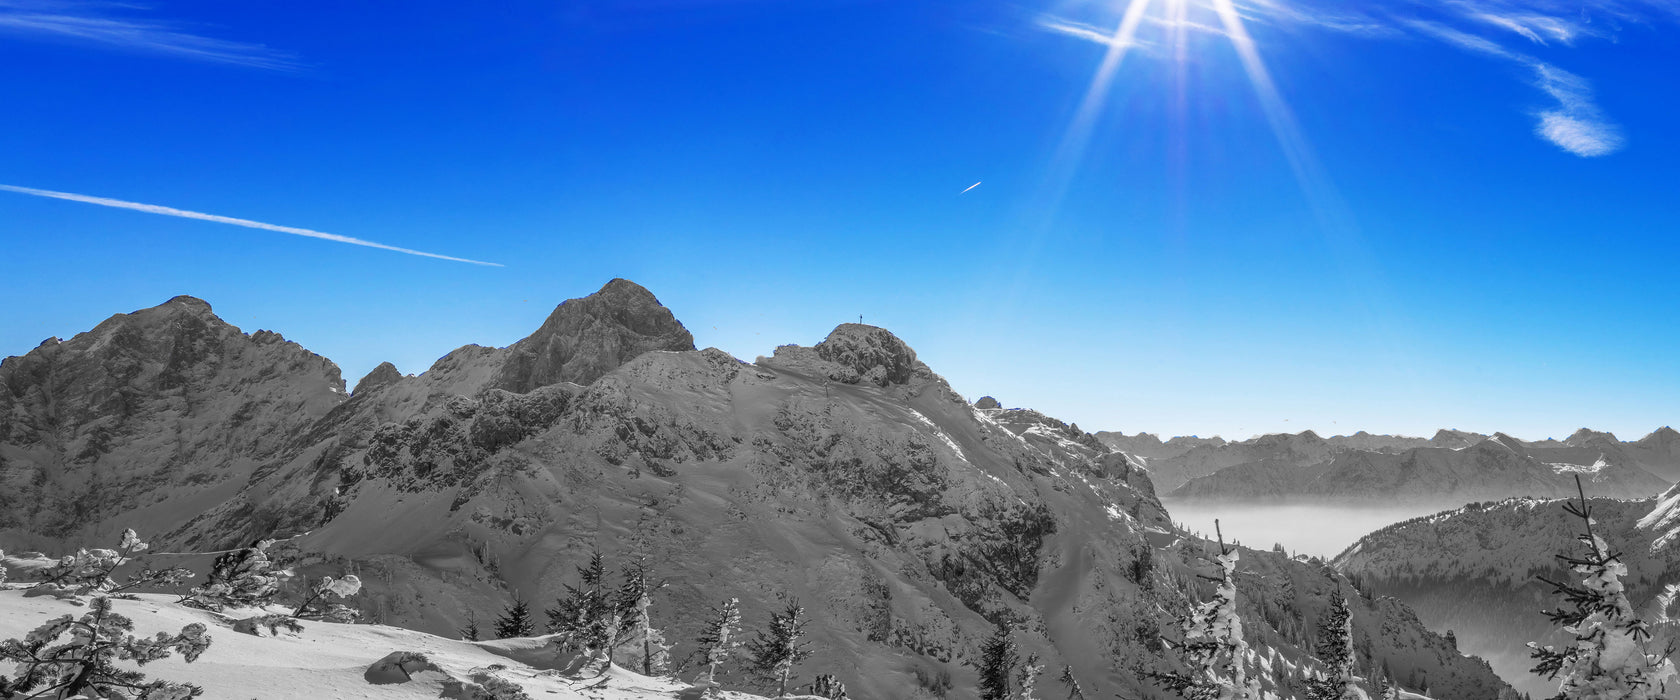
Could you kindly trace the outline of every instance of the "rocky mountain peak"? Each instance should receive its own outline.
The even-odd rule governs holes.
[[[391,363],[387,361],[380,364],[356,383],[352,395],[359,395],[365,391],[370,391],[400,381],[403,377],[402,373]]]
[[[1597,443],[1616,443],[1620,441],[1611,433],[1596,431],[1583,427],[1576,431],[1563,442],[1568,446],[1579,446]]]
[[[212,306],[206,301],[189,295],[176,295],[155,309],[186,311],[194,313],[213,314]]]
[[[1657,429],[1638,441],[1639,443],[1661,445],[1672,444],[1680,440],[1680,432],[1668,426],[1664,426]]]
[[[909,346],[889,331],[878,327],[860,324],[848,323],[839,326],[823,341],[813,348],[821,358],[856,371],[861,379],[882,386],[907,383],[919,367],[925,369]]]
[[[509,347],[507,358],[491,385],[516,393],[525,393],[539,387],[564,382],[587,384],[647,351],[695,351],[692,335],[650,291],[629,280],[613,279],[592,295],[562,302],[535,333]]]
[[[984,410],[993,409],[1000,409],[1001,405],[994,397],[988,396],[983,396],[974,403],[975,408]]]

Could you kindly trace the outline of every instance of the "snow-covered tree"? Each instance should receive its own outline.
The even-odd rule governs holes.
[[[495,621],[495,631],[498,638],[530,637],[534,632],[534,627],[531,617],[528,604],[522,598],[516,597],[513,603],[506,608],[502,616]]]
[[[640,559],[625,566],[623,581],[617,593],[617,609],[621,622],[620,645],[630,649],[642,674],[650,676],[666,673],[669,669],[671,645],[666,641],[662,631],[652,626],[650,612],[652,593],[664,585],[650,580],[648,567]]]
[[[361,582],[356,575],[346,575],[338,579],[328,576],[323,578],[312,588],[310,593],[294,611],[293,616],[298,618],[323,620],[333,622],[352,623],[360,616],[356,610],[340,603],[330,602],[333,597],[343,600],[355,595],[361,590]]]
[[[1556,700],[1652,700],[1663,697],[1665,684],[1675,676],[1675,667],[1664,655],[1649,653],[1650,625],[1636,614],[1628,600],[1621,578],[1627,574],[1627,567],[1593,531],[1594,520],[1577,476],[1579,502],[1565,503],[1565,511],[1583,521],[1583,532],[1578,538],[1584,551],[1578,555],[1558,555],[1572,571],[1583,576],[1579,585],[1543,578],[1568,605],[1544,613],[1573,639],[1562,649],[1530,643],[1531,656],[1538,662],[1533,671],[1549,679],[1563,678]]]
[[[1176,645],[1187,671],[1155,674],[1155,679],[1161,686],[1190,700],[1262,700],[1258,681],[1248,676],[1247,668],[1249,648],[1243,636],[1243,624],[1239,612],[1234,574],[1240,551],[1224,547],[1221,537],[1219,555],[1214,559],[1220,570],[1213,598],[1199,605],[1180,621],[1184,639]]]
[[[603,555],[595,550],[586,565],[578,567],[580,581],[577,586],[566,585],[567,595],[546,611],[549,621],[549,632],[559,635],[551,642],[565,653],[577,653],[587,657],[588,670],[603,670],[611,661],[611,652],[615,648],[622,625],[618,607],[606,587],[606,571]]]
[[[1330,609],[1319,625],[1319,638],[1316,651],[1319,659],[1326,667],[1326,672],[1308,680],[1307,700],[1369,700],[1369,696],[1358,686],[1354,666],[1356,658],[1353,643],[1351,612],[1339,587],[1332,591]]]
[[[1029,654],[1024,661],[1018,673],[1018,700],[1036,700],[1036,683],[1043,670],[1043,666],[1039,661],[1039,657],[1035,654]]]
[[[810,694],[834,700],[847,700],[848,696],[844,685],[833,674],[819,674],[810,687]]]
[[[1068,688],[1068,700],[1085,700],[1085,695],[1082,687],[1074,675],[1070,665],[1065,665],[1059,679],[1062,684]]]
[[[133,557],[148,550],[150,545],[140,540],[134,529],[128,529],[123,532],[117,549],[81,549],[75,554],[65,556],[45,572],[44,579],[34,585],[39,587],[57,586],[74,590],[79,594],[98,593],[111,594],[142,586],[177,586],[193,576],[193,572],[187,569],[174,567],[157,570],[146,568],[127,577],[125,581],[119,583],[111,576],[116,568],[132,561]]]
[[[1009,700],[1012,693],[1014,670],[1017,662],[1018,652],[1009,625],[999,624],[981,647],[979,660],[975,665],[977,670],[979,687],[979,696],[981,700]]]
[[[714,607],[710,610],[706,619],[706,624],[697,640],[699,648],[696,653],[707,668],[703,683],[716,684],[716,673],[719,666],[730,659],[741,645],[738,637],[741,618],[738,599],[732,597],[720,606]]]
[[[182,602],[198,607],[218,611],[228,607],[260,607],[271,603],[279,591],[282,581],[291,576],[291,572],[272,560],[267,551],[275,540],[261,540],[248,547],[223,554],[214,561],[206,583],[193,589]]]
[[[792,668],[809,656],[808,642],[803,641],[804,629],[808,621],[804,616],[804,609],[795,598],[781,612],[773,613],[769,627],[756,633],[756,637],[747,644],[751,660],[751,670],[758,679],[767,686],[774,685],[777,689],[777,697],[786,696]]]
[[[144,665],[179,652],[188,663],[195,661],[211,642],[204,625],[196,623],[183,627],[179,634],[158,633],[154,638],[133,636],[133,621],[113,611],[109,597],[99,596],[89,601],[89,610],[79,618],[67,615],[46,622],[23,638],[0,641],[0,660],[16,665],[16,678],[0,677],[0,697],[113,698],[132,698],[136,700],[182,700],[200,695],[204,691],[196,686],[159,680],[147,681],[143,673],[115,665],[119,660]]]

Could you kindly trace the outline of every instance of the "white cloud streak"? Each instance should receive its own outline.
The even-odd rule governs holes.
[[[135,51],[167,55],[181,58],[275,70],[290,70],[300,67],[293,56],[261,45],[225,40],[199,35],[168,23],[111,16],[105,9],[132,9],[132,5],[102,2],[63,2],[51,0],[0,0],[0,33],[63,39]]]
[[[190,211],[155,205],[70,193],[0,184],[0,191],[71,201],[174,217],[206,221],[288,234],[437,259],[484,266],[503,267],[500,264],[431,253],[307,229],[277,225],[249,220]]]

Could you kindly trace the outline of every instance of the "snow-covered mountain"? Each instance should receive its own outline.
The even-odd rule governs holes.
[[[1165,663],[1161,637],[1204,584],[1194,575],[1206,543],[1172,526],[1144,469],[1075,426],[1030,410],[971,407],[890,331],[844,323],[814,347],[787,345],[748,364],[715,349],[694,350],[692,338],[647,289],[616,279],[594,295],[562,303],[534,335],[506,348],[463,346],[415,377],[381,365],[346,398],[331,364],[262,332],[247,336],[214,318],[202,301],[180,300],[128,316],[150,344],[118,352],[96,331],[66,342],[76,354],[45,348],[0,365],[1,408],[36,428],[4,434],[2,480],[81,515],[56,521],[21,519],[0,533],[0,547],[53,550],[97,542],[118,526],[136,523],[163,551],[208,551],[282,535],[309,572],[356,572],[367,585],[360,604],[370,620],[440,634],[493,617],[515,597],[551,605],[594,549],[614,563],[645,554],[669,584],[654,601],[654,614],[686,655],[708,605],[739,596],[750,627],[794,597],[810,608],[813,656],[800,672],[837,674],[856,697],[899,698],[941,694],[928,680],[954,676],[953,698],[971,697],[975,648],[999,621],[1019,626],[1022,646],[1054,670],[1067,666],[1089,691],[1158,698],[1144,673]],[[1285,685],[1308,660],[1311,634],[1331,588],[1348,586],[1322,567],[1274,552],[1244,550],[1242,576],[1254,643],[1270,687]],[[1372,665],[1386,663],[1399,680],[1424,677],[1445,698],[1495,698],[1503,687],[1485,664],[1462,656],[1393,601],[1362,600],[1349,589]],[[128,397],[113,407],[69,412],[65,406],[104,391]],[[217,351],[176,356],[176,347],[199,348],[197,327],[213,329]],[[194,380],[153,380],[158,365]]]
[[[1382,594],[1394,596],[1414,607],[1425,624],[1442,633],[1451,628],[1463,650],[1489,660],[1502,676],[1527,693],[1551,695],[1557,691],[1556,683],[1544,681],[1528,672],[1533,664],[1524,645],[1530,641],[1557,641],[1557,630],[1539,611],[1560,605],[1549,585],[1538,580],[1539,575],[1566,582],[1577,576],[1565,570],[1556,555],[1578,552],[1581,521],[1562,510],[1564,500],[1515,498],[1492,503],[1479,503],[1397,524],[1366,536],[1335,559],[1334,567]],[[1666,585],[1680,581],[1680,550],[1673,543],[1680,520],[1680,489],[1679,485],[1657,497],[1634,500],[1589,498],[1596,531],[1627,564],[1629,574],[1622,580],[1634,605],[1650,607]]]
[[[1268,435],[1241,442],[1200,442],[1177,452],[1155,449],[1156,456],[1137,455],[1168,498],[1242,502],[1317,502],[1400,501],[1449,507],[1467,502],[1517,496],[1558,497],[1573,491],[1573,475],[1587,476],[1597,494],[1634,499],[1655,494],[1674,482],[1665,475],[1680,472],[1680,443],[1666,427],[1637,442],[1624,443],[1607,434],[1581,430],[1566,441],[1525,442],[1499,432],[1490,437],[1445,429],[1429,440],[1364,434],[1324,439],[1309,431],[1294,435]],[[1107,437],[1107,442],[1123,451],[1138,439]]]

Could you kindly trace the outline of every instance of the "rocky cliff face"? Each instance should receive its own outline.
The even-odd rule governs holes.
[[[794,597],[810,608],[813,656],[801,673],[835,673],[860,698],[971,697],[976,645],[1000,621],[1017,625],[1022,646],[1052,669],[1068,666],[1090,692],[1158,697],[1144,674],[1167,664],[1161,637],[1204,585],[1195,575],[1205,543],[1172,526],[1144,469],[1075,426],[1030,410],[971,407],[892,333],[846,323],[813,347],[786,346],[750,365],[715,349],[692,350],[692,340],[646,290],[616,279],[595,296],[562,304],[539,332],[507,349],[464,346],[414,378],[375,370],[350,398],[325,402],[274,449],[254,458],[237,485],[151,531],[170,549],[216,549],[258,537],[285,536],[309,568],[356,571],[368,585],[363,608],[372,619],[448,634],[472,616],[489,620],[516,594],[540,608],[553,602],[593,549],[615,564],[644,556],[670,584],[656,599],[653,612],[686,655],[707,605],[738,596],[752,627]],[[1252,631],[1268,687],[1285,688],[1308,661],[1309,633],[1331,587],[1346,585],[1313,564],[1266,552],[1244,552]],[[1494,698],[1502,686],[1482,664],[1459,656],[1397,606],[1366,600],[1355,605],[1376,634],[1372,653],[1441,681],[1458,698]],[[142,511],[120,504],[109,512],[114,522]],[[949,692],[938,680],[944,672],[958,681]],[[52,464],[31,462],[32,473],[52,471]]]
[[[0,544],[18,547],[85,543],[91,536],[119,532],[125,526],[160,528],[180,523],[176,513],[204,509],[239,492],[260,463],[279,457],[318,420],[347,398],[336,365],[267,330],[247,335],[216,317],[206,302],[183,295],[151,309],[115,316],[68,341],[48,340],[29,354],[0,361]]]

